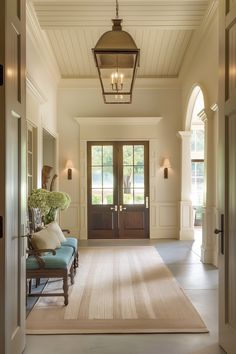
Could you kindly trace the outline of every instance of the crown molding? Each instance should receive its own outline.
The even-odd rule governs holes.
[[[27,72],[26,75],[26,86],[29,91],[34,95],[40,104],[43,104],[47,102],[47,99],[38,85],[34,80],[31,75]]]
[[[179,79],[177,78],[136,78],[134,85],[134,91],[140,89],[179,89],[181,88],[181,84]],[[83,78],[79,79],[61,79],[59,82],[58,88],[61,89],[100,89],[100,83],[98,78]]]
[[[191,137],[191,131],[180,131],[177,133],[177,137],[179,137],[183,140],[187,138],[188,139],[192,138]]]
[[[46,34],[42,31],[32,4],[31,2],[26,2],[26,29],[27,33],[31,39],[34,46],[41,60],[45,63],[49,73],[53,75],[54,79],[58,82],[61,77],[58,66],[51,47]]]
[[[118,125],[122,125],[122,126],[126,125],[133,126],[131,125],[148,126],[155,126],[164,118],[160,117],[74,117],[78,124],[84,126],[89,126],[104,125],[109,126]]]

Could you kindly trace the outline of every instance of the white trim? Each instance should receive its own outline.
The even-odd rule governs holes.
[[[219,111],[219,107],[217,103],[215,103],[211,105],[210,108],[213,112],[215,112]]]
[[[27,34],[31,38],[34,45],[41,60],[47,64],[48,70],[53,76],[56,81],[58,82],[61,76],[57,63],[47,36],[42,30],[37,19],[34,8],[32,3],[26,2],[26,28]]]
[[[153,126],[158,124],[162,118],[163,117],[77,117],[73,118],[78,122],[79,125],[84,125],[88,126],[93,125],[91,126],[100,125],[130,125],[138,125],[145,126],[149,125]]]
[[[203,108],[197,115],[203,123],[207,123],[208,117],[207,113],[205,108]]]
[[[46,126],[42,123],[42,130],[44,130],[53,137],[53,138],[58,139],[59,135],[57,132],[54,132],[52,131]]]
[[[185,76],[186,72],[191,64],[193,60],[196,55],[197,51],[199,51],[199,47],[206,37],[206,35],[211,27],[213,21],[216,17],[216,13],[218,9],[218,0],[211,0],[210,4],[200,27],[195,31],[189,47],[185,56],[180,70],[179,77],[182,78]]]
[[[35,96],[39,103],[39,104],[43,104],[47,102],[47,99],[38,85],[34,80],[28,71],[26,74],[26,86],[29,91]]]
[[[177,137],[180,137],[182,139],[185,137],[191,137],[191,131],[180,131],[177,133]]]

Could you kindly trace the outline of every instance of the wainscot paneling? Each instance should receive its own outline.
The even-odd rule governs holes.
[[[178,216],[179,212],[177,203],[157,203],[152,205],[151,210],[151,218],[150,222],[151,226],[150,231],[150,238],[178,238],[179,227],[178,222]]]

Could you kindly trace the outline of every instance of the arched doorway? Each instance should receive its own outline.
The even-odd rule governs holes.
[[[180,212],[180,227],[179,240],[194,240],[194,230],[195,218],[193,206],[194,201],[193,198],[194,194],[197,199],[197,194],[201,201],[201,206],[205,199],[205,166],[200,163],[204,158],[204,140],[205,132],[204,128],[205,116],[205,104],[202,89],[197,84],[192,90],[188,100],[185,124],[185,130],[178,133],[181,139],[181,189]],[[197,184],[198,180],[198,171],[200,168],[203,173],[203,179],[201,185]],[[202,137],[200,144],[198,138]],[[200,209],[199,208],[197,216],[198,218]],[[201,149],[197,148],[201,144]],[[198,191],[201,187],[202,192]],[[201,151],[201,155],[197,154]],[[195,193],[192,192],[195,188]],[[199,205],[199,201],[198,203],[195,205]]]
[[[205,147],[204,130],[204,123],[201,118],[201,113],[204,109],[204,98],[203,93],[200,87],[196,86],[193,91],[189,103],[190,101],[192,105],[191,114],[190,120],[191,124],[190,128],[191,132],[191,198],[193,209],[193,215],[194,237],[199,255],[201,254],[202,236],[203,212],[203,208],[205,204],[205,172],[204,151]]]

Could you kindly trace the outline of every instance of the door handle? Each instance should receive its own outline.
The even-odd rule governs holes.
[[[216,235],[221,234],[221,239],[220,246],[222,256],[224,253],[224,214],[221,214],[221,228],[219,229],[216,228],[214,231],[214,232]]]
[[[116,204],[114,207],[110,207],[110,210],[118,211],[118,206]]]
[[[214,233],[217,235],[223,232],[223,230],[217,229],[216,230],[215,228]]]
[[[122,211],[127,209],[127,208],[122,206],[121,204],[119,207],[119,211],[121,211],[122,213]]]

